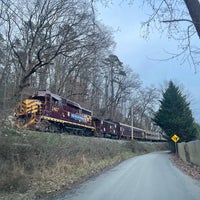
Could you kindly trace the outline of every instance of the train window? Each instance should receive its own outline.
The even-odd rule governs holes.
[[[39,100],[43,102],[45,101],[45,100],[44,96],[33,96],[31,99]]]
[[[53,99],[52,104],[52,105],[57,106],[59,105],[59,101],[57,99],[53,98],[52,101]]]
[[[50,104],[51,98],[52,97],[48,94],[46,94],[45,97],[45,102],[49,104]]]
[[[63,98],[62,98],[61,102],[62,100],[62,104],[67,104],[67,100]]]

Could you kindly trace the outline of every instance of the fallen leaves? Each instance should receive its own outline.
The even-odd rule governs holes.
[[[171,159],[174,164],[180,169],[188,175],[195,179],[199,180],[200,182],[200,166],[195,165],[191,163],[186,163],[182,160],[176,155],[174,154],[175,155],[171,155]]]

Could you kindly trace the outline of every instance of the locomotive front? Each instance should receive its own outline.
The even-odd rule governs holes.
[[[32,99],[28,98],[23,101],[18,103],[17,109],[15,110],[16,122],[16,126],[19,128],[28,128],[39,121],[42,113],[42,103],[41,101],[36,99]]]

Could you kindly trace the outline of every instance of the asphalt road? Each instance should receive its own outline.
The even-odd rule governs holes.
[[[169,159],[169,155],[168,152],[157,152],[136,157],[128,160],[124,162],[103,174],[86,182],[82,184],[78,187],[72,190],[68,191],[56,200],[200,200],[200,182],[195,180],[188,176],[183,173],[173,165]]]

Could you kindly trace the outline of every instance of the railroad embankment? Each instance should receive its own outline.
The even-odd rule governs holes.
[[[191,163],[196,165],[200,166],[200,140],[195,141],[178,143],[178,153],[180,158],[185,162]]]
[[[143,143],[139,143],[136,141],[120,142],[116,140],[111,140],[92,137],[83,137],[65,134],[60,134],[46,133],[15,129],[6,127],[0,127],[0,134],[0,199],[40,199],[46,195],[53,192],[60,191],[70,188],[74,185],[100,172],[105,169],[114,165],[128,158],[136,155],[159,150],[165,150],[166,146],[162,144],[157,145],[152,143],[148,144]]]

